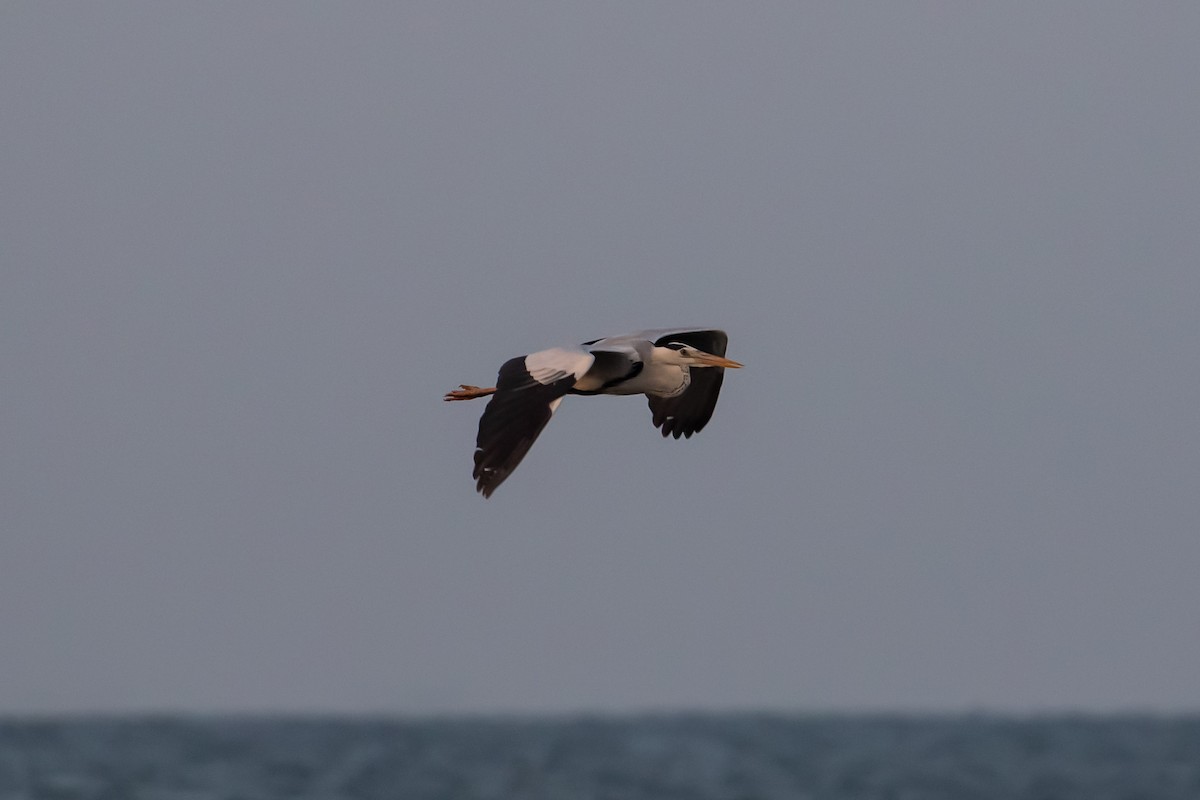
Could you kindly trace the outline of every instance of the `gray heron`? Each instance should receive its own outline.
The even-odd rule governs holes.
[[[647,395],[654,425],[661,429],[662,436],[689,437],[703,429],[712,416],[727,368],[739,368],[743,365],[725,357],[728,338],[723,330],[700,328],[652,329],[589,341],[578,347],[548,349],[507,360],[500,368],[496,386],[485,388],[464,384],[444,396],[444,400],[457,401],[492,396],[480,420],[472,475],[477,481],[476,489],[486,498],[515,470],[566,395]]]

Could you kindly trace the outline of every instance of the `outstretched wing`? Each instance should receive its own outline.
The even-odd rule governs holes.
[[[551,417],[564,396],[587,371],[593,362],[593,356],[585,351],[555,348],[508,360],[500,369],[495,392],[480,420],[475,455],[473,476],[477,481],[477,490],[488,498],[519,464]]]
[[[688,437],[704,428],[712,416],[724,378],[724,369],[719,367],[690,368],[690,384],[684,392],[674,397],[649,397],[649,406],[652,412],[653,425],[660,428],[663,436]],[[648,332],[655,337],[655,346],[664,346],[672,342],[680,342],[714,355],[725,356],[728,338],[724,331],[715,329],[678,329],[674,330],[657,330]]]

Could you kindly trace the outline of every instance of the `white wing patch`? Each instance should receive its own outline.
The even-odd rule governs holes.
[[[525,357],[525,367],[530,376],[544,386],[571,376],[577,382],[588,370],[594,361],[594,356],[585,351],[561,348],[552,348],[530,354]]]

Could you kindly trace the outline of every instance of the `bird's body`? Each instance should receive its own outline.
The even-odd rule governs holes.
[[[445,395],[445,400],[465,400],[494,394],[480,420],[473,476],[477,479],[477,489],[487,498],[518,465],[565,395],[617,395],[646,394],[656,427],[661,428],[662,436],[688,437],[702,429],[711,417],[723,380],[724,369],[743,366],[724,357],[728,338],[722,330],[699,328],[649,329],[633,334],[593,340],[578,347],[554,348],[511,359],[500,368],[496,387],[487,389],[466,385]]]

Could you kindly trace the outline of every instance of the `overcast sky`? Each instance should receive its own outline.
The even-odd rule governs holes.
[[[434,712],[759,708],[777,710],[1200,709],[1200,11],[1196,3],[24,3],[0,9],[0,711],[228,710]],[[482,403],[443,404],[441,394],[460,383],[489,384],[506,358],[554,345],[671,324],[724,327],[743,370],[729,374],[712,424],[691,441],[662,440],[642,398],[568,398],[518,471],[487,502],[473,492],[471,453]]]

